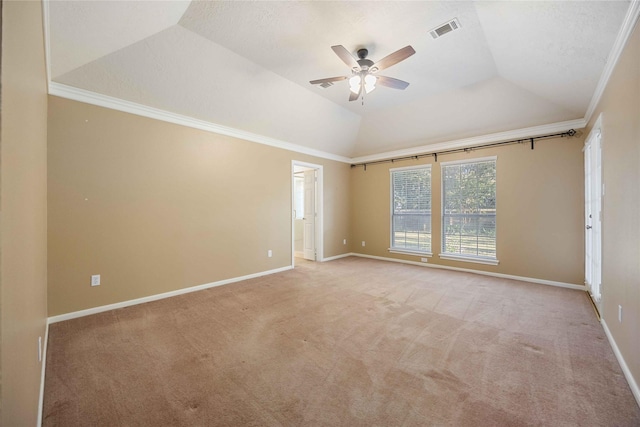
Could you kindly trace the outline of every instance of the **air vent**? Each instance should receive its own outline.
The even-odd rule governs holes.
[[[324,82],[319,85],[324,88],[329,88],[327,87],[333,86],[333,83],[331,82]]]
[[[455,18],[450,21],[430,31],[431,36],[435,39],[439,38],[448,33],[459,29],[460,27],[459,21]]]

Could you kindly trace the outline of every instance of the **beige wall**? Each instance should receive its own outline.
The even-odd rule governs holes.
[[[4,1],[2,23],[2,83],[0,147],[1,167],[0,185],[2,221],[0,229],[0,258],[1,392],[2,401],[0,426],[36,426],[41,368],[37,355],[38,336],[45,337],[47,291],[46,286],[46,128],[47,112],[46,77],[44,61],[41,2]]]
[[[606,190],[603,199],[603,266],[602,289],[602,316],[611,332],[637,384],[640,383],[640,26],[636,24],[635,30],[618,63],[615,68],[602,98],[588,126],[589,131],[602,113],[603,182]],[[618,305],[623,306],[623,321],[618,322]]]
[[[390,239],[390,168],[422,164],[432,164],[432,245],[433,257],[429,258],[429,263],[584,285],[583,239],[583,165],[582,154],[583,136],[571,138],[558,138],[537,142],[533,151],[528,144],[511,145],[456,154],[438,156],[440,162],[491,156],[497,156],[497,257],[500,263],[496,266],[440,259],[441,231],[441,180],[440,165],[431,157],[413,160],[367,166],[366,172],[361,166],[352,170],[351,192],[353,196],[351,224],[355,252],[376,256],[421,261],[419,256],[402,255],[389,253]],[[360,246],[364,239],[366,247]]]
[[[289,266],[291,262],[291,160],[297,160],[324,165],[324,258],[349,252],[341,241],[348,236],[349,199],[348,194],[349,165],[308,156],[232,138],[55,97],[49,97],[49,312],[51,316]],[[102,285],[90,288],[91,274],[101,274]],[[273,250],[273,258],[266,257],[268,249]]]

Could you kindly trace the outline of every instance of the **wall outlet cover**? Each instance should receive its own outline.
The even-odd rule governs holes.
[[[100,275],[92,275],[91,278],[91,286],[99,286],[100,284]]]

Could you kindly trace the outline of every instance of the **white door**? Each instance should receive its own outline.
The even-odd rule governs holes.
[[[587,287],[591,296],[598,307],[601,300],[601,260],[602,206],[602,188],[601,143],[601,135],[600,130],[594,128],[587,139],[584,149],[585,177],[585,279]]]
[[[308,170],[304,172],[304,206],[303,229],[303,250],[305,259],[315,261],[316,257],[315,242],[315,220],[316,216],[315,209],[315,194],[316,174],[315,170]]]

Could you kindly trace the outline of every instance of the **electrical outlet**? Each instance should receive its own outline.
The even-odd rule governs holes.
[[[421,257],[421,262],[426,263],[428,262],[428,258],[423,257],[422,259]]]
[[[366,243],[365,245],[365,241],[362,241],[361,245],[362,243],[362,247],[365,247]]]
[[[40,335],[38,338],[38,361],[41,362],[42,362],[42,338]]]
[[[272,251],[273,250],[268,250],[268,257],[271,258],[273,254]]]
[[[622,307],[620,304],[618,307],[618,319],[621,324],[622,321]]]
[[[347,240],[345,239],[343,239],[343,245],[346,245],[347,244]]]
[[[91,286],[99,286],[100,284],[100,275],[92,275],[91,278]]]

